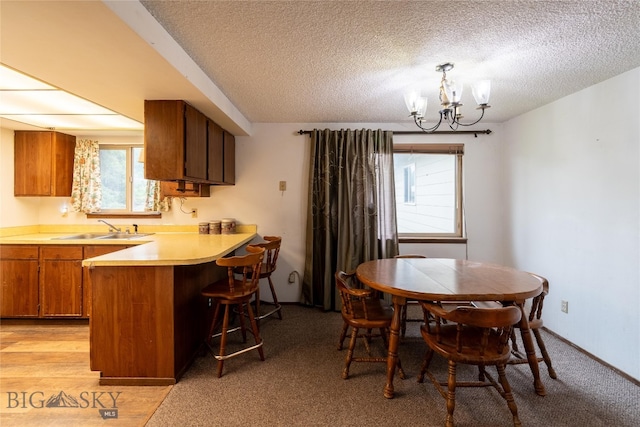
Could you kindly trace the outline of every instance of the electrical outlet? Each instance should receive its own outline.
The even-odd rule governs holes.
[[[280,181],[279,184],[279,191],[286,191],[286,181]]]
[[[561,303],[561,311],[564,313],[568,313],[568,301],[562,300]]]
[[[198,214],[197,209],[193,208],[191,211],[191,217],[193,218],[197,218],[198,216]]]
[[[292,284],[293,283],[295,282],[295,277],[297,273],[297,271],[292,271],[289,276],[288,279],[288,283]]]

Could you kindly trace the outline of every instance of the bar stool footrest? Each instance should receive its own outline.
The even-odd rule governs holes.
[[[282,305],[278,303],[278,304],[271,302],[260,301],[260,305],[262,306],[263,304],[270,305],[274,306],[274,308],[266,313],[262,314],[256,313],[256,317],[255,315],[256,320],[261,320],[274,314],[278,312],[282,309]]]
[[[207,342],[207,345],[209,348],[212,354],[216,360],[225,360],[245,353],[259,348],[263,346],[263,341],[260,342],[260,343],[247,347],[229,354],[225,355],[219,355],[215,354],[214,350]]]

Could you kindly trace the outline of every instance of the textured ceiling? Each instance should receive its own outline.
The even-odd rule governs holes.
[[[486,114],[486,122],[501,122],[629,70],[640,66],[640,0],[514,1],[252,1],[22,1],[0,0],[0,59],[2,63],[138,121],[144,120],[143,99],[185,99],[237,136],[251,134],[251,122],[322,123],[411,123],[402,98],[405,90],[421,85],[429,98],[428,119],[437,116],[437,89],[440,78],[434,67],[443,61],[456,63],[449,76],[461,80],[488,78],[492,81],[491,107]],[[464,112],[469,121],[477,115],[468,86],[463,94]],[[618,106],[612,93],[612,109]]]
[[[452,61],[456,68],[447,75],[466,81],[488,77],[492,82],[491,109],[487,111],[486,121],[501,122],[640,65],[640,1],[590,0],[565,1],[157,1],[141,2],[250,122],[400,122],[409,120],[402,96],[407,89],[419,85],[427,90],[429,101],[427,117],[436,114],[439,78],[435,65]],[[477,113],[468,86],[462,96],[470,119]]]

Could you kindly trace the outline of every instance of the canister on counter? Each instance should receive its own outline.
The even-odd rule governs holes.
[[[203,222],[199,223],[199,234],[209,234],[209,223],[207,222]]]
[[[209,223],[209,233],[212,234],[221,234],[221,221],[219,220],[211,220]]]
[[[221,222],[221,230],[222,234],[234,234],[236,231],[236,223],[235,219],[231,218],[223,218]]]

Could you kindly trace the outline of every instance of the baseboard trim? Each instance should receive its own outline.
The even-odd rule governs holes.
[[[613,366],[580,347],[571,342],[565,338],[550,330],[545,327],[541,328],[543,329],[551,335],[568,345],[574,348],[587,356],[592,359],[615,372],[619,375],[638,386],[640,386],[640,380],[636,379],[632,377],[628,374]]]

